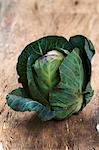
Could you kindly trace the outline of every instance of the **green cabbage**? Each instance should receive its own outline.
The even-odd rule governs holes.
[[[56,119],[61,120],[81,111],[91,99],[93,95],[93,91],[90,84],[91,72],[91,60],[95,52],[94,48],[90,40],[89,41],[86,37],[79,35],[71,37],[68,42],[64,37],[56,36],[50,36],[44,37],[36,41],[31,43],[25,47],[18,59],[17,67],[16,67],[19,78],[19,82],[22,83],[23,88],[19,88],[13,91],[7,95],[6,99],[8,104],[13,110],[22,112],[27,111],[31,111],[36,112],[41,120],[46,121],[52,119]]]

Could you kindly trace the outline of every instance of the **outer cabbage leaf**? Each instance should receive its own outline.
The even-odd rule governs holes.
[[[90,83],[91,73],[91,60],[94,54],[95,54],[95,50],[93,45],[89,39],[81,35],[77,35],[72,37],[69,39],[70,44],[71,43],[73,47],[73,48],[78,47],[80,50],[80,58],[81,56],[84,72],[84,80],[83,85],[83,89],[84,91],[89,84],[90,86],[91,87]],[[87,101],[84,97],[83,104],[84,106],[83,107],[87,104],[86,100]],[[91,91],[92,91],[92,87],[91,89],[90,87]]]
[[[84,78],[83,89],[85,89],[87,85],[90,80],[91,74],[91,60],[95,52],[94,47],[90,40],[85,37],[80,35],[78,35],[71,37],[69,40],[69,41],[72,45],[74,49],[76,47],[80,49],[80,56],[82,60],[84,71]]]
[[[36,41],[31,43],[25,47],[18,59],[17,68],[17,72],[19,76],[19,82],[22,83],[23,87],[27,90],[28,90],[27,72],[27,62],[28,58],[32,53],[33,55],[33,63],[40,57],[47,53],[49,51],[55,49],[53,50],[58,50],[65,53],[68,53],[68,51],[71,51],[72,47],[70,43],[63,37],[57,36],[46,36],[48,37],[44,37]]]
[[[84,102],[81,109],[81,111],[83,107],[84,108],[90,101],[94,93],[94,91],[93,91],[91,86],[89,81],[88,83],[84,92],[83,91],[84,95],[83,100]]]
[[[70,38],[69,42],[74,46],[72,47],[77,47],[82,51],[86,50],[85,51],[89,60],[91,61],[92,58],[95,53],[94,47],[91,41],[87,38],[81,35],[75,35],[77,36],[70,37]]]
[[[82,87],[84,78],[84,74],[83,67],[81,59],[79,55],[80,51],[78,48],[75,48],[64,60],[60,66],[59,71],[60,69],[60,74],[61,80],[57,87],[52,91],[51,90],[50,97],[50,104],[52,108],[52,110],[60,110],[58,109],[63,108],[64,110],[65,111],[59,114],[59,112],[55,118],[58,119],[62,119],[66,117],[68,117],[74,113],[78,112],[81,109],[83,101],[83,94]]]
[[[20,89],[17,89],[13,91],[8,95],[7,95],[6,99],[7,97],[7,102],[8,104],[13,110],[23,112],[27,111],[31,111],[36,112],[39,118],[43,121],[49,120],[55,117],[56,113],[55,111],[51,111],[49,107],[46,106],[46,107],[40,103],[36,101],[31,100],[33,99],[26,98],[28,97],[22,88],[18,88]],[[61,109],[60,111],[62,111]]]

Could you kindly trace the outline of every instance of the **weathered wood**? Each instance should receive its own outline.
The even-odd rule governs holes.
[[[4,149],[5,150],[99,150],[99,134],[97,131],[96,127],[99,122],[99,1],[97,0],[59,0],[21,0],[0,0],[0,150]],[[17,82],[17,76],[15,68],[18,56],[24,47],[26,45],[32,41],[41,37],[45,35],[52,35],[54,34],[61,35],[68,38],[73,35],[78,34],[82,34],[89,37],[95,45],[96,50],[96,54],[92,62],[93,66],[92,73],[92,85],[95,90],[95,94],[92,100],[82,112],[78,115],[73,116],[67,120],[59,121],[54,121],[42,122],[32,113],[21,113],[15,112],[9,108],[6,104],[5,95],[10,91],[20,85]]]

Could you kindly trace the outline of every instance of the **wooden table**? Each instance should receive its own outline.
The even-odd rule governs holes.
[[[96,128],[97,124],[99,124],[99,0],[36,0],[0,0],[0,150],[99,150],[99,133]],[[94,44],[96,50],[96,54],[92,61],[92,85],[95,91],[94,98],[93,96],[92,100],[80,114],[63,121],[54,121],[42,122],[32,113],[27,112],[25,113],[19,113],[12,110],[6,105],[6,101],[5,97],[7,93],[19,86],[17,82],[18,77],[15,69],[18,57],[23,48],[29,43],[43,36],[48,35],[55,35],[61,35],[69,39],[69,37],[77,34],[81,34],[89,37]]]

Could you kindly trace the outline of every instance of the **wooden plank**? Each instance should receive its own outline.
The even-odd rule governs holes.
[[[0,0],[0,146],[5,150],[99,150],[99,134],[96,128],[99,123],[99,59],[99,10],[99,0],[74,0],[40,0],[42,1],[36,0],[19,0],[21,1],[15,0]],[[6,104],[5,95],[10,91],[20,85],[17,82],[17,76],[15,67],[17,62],[17,58],[24,47],[29,43],[41,37],[50,34],[55,34],[64,36],[68,38],[73,35],[78,34],[82,34],[90,38],[94,44],[96,49],[96,54],[92,62],[93,67],[92,70],[92,83],[95,93],[93,99],[79,115],[72,116],[72,117],[66,120],[60,121],[53,121],[43,122],[38,119],[33,113],[19,113],[15,112],[9,108]]]

